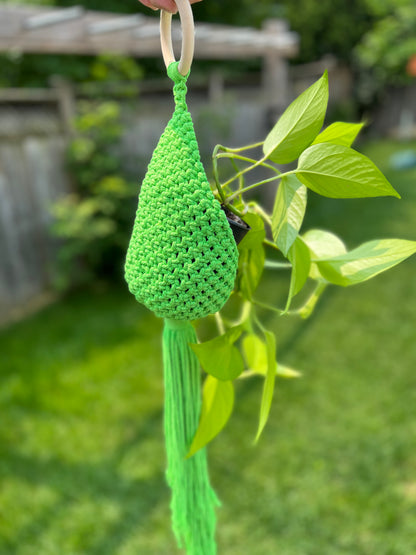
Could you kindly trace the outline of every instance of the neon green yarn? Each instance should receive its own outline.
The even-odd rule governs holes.
[[[166,319],[163,335],[163,348],[165,391],[165,412],[164,417],[167,460],[168,464],[166,476],[172,491],[171,506],[173,528],[179,547],[185,547],[188,555],[216,555],[215,532],[216,518],[215,507],[219,503],[215,493],[210,485],[205,448],[199,451],[189,459],[185,459],[198,425],[201,405],[200,392],[200,372],[198,360],[187,344],[197,342],[196,334],[190,322]]]
[[[218,311],[226,302],[233,288],[237,269],[238,251],[231,230],[224,213],[210,188],[201,162],[191,117],[186,104],[186,79],[177,70],[177,62],[168,67],[168,74],[174,82],[175,111],[156,147],[141,189],[138,208],[125,265],[125,276],[130,290],[139,302],[145,305],[158,316],[173,319],[198,319]]]
[[[174,82],[175,111],[157,145],[142,185],[136,217],[125,263],[125,276],[130,290],[138,300],[160,317],[164,317],[163,349],[165,392],[165,434],[167,458],[167,479],[172,491],[171,509],[173,529],[180,547],[185,547],[188,555],[215,555],[215,510],[218,500],[210,485],[205,448],[185,459],[198,425],[201,407],[199,363],[189,344],[197,342],[196,334],[189,320],[201,318],[218,311],[228,299],[234,285],[238,261],[238,250],[230,227],[221,206],[212,193],[201,162],[191,117],[186,106],[186,79],[178,71],[176,62],[168,67],[168,74]]]

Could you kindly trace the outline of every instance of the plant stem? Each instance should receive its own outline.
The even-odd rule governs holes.
[[[267,239],[263,239],[263,244],[267,246],[271,247],[276,250],[280,252],[281,252],[279,248],[278,248],[276,244],[271,241]]]
[[[212,157],[213,165],[213,172],[215,183],[221,198],[224,203],[225,201],[225,197],[222,190],[219,180],[217,159],[220,155],[218,154],[220,150],[224,151],[225,153],[229,152],[230,153],[236,153],[241,152],[255,148],[262,145],[264,142],[254,143],[254,144],[239,148],[232,149],[219,144],[216,145],[213,151]]]
[[[223,184],[222,185],[223,189],[224,188],[230,185],[230,184],[241,176],[250,171],[263,164],[267,159],[267,157],[263,157],[250,166],[242,170]],[[241,190],[244,191],[244,189]]]
[[[252,370],[246,370],[240,374],[237,379],[242,379],[249,378],[249,377],[261,375],[259,372],[256,372]]]
[[[226,202],[225,204],[228,210],[229,210],[238,216],[242,219],[244,218],[244,213],[243,213],[236,208],[236,207],[231,204],[229,204]]]
[[[226,153],[219,154],[218,153],[217,158],[222,159],[220,158],[237,159],[243,161],[248,162],[254,165],[257,164],[257,160],[250,158],[247,157],[225,152]],[[281,173],[276,167],[270,164],[264,162],[260,164],[261,166],[269,169],[279,174]]]
[[[241,189],[237,192],[230,195],[227,199],[228,202],[232,201],[234,198],[240,194],[244,193],[257,187],[277,180],[281,179],[281,175],[277,175],[270,178],[261,181],[251,185],[245,187]]]
[[[221,316],[219,311],[215,313],[215,318],[218,330],[220,335],[222,335],[224,334],[226,330],[225,329],[224,323]]]
[[[284,311],[275,307],[274,307],[271,305],[252,299],[252,303],[255,305],[265,309],[270,310],[279,314],[280,315],[284,314]],[[258,323],[257,321],[257,317],[256,319],[256,323]]]
[[[258,328],[260,329],[263,334],[267,331],[259,319],[255,311],[253,311],[253,319]],[[263,303],[258,303],[257,301],[253,301],[252,300],[253,304],[261,306],[260,305]],[[269,307],[269,305],[263,305],[264,308],[269,308]],[[274,308],[275,307],[270,307],[270,308]],[[274,309],[277,310],[279,309]]]
[[[292,265],[289,263],[273,261],[266,260],[264,264],[264,267],[270,269],[291,269]]]
[[[318,301],[322,294],[325,290],[328,284],[319,281],[316,287],[310,296],[306,301],[303,306],[296,310],[289,313],[290,314],[297,315],[301,316],[301,318],[305,319],[309,317],[312,313]]]
[[[277,179],[281,179],[284,177],[295,173],[295,170],[292,170],[267,179],[253,184],[246,187],[245,187],[237,192],[240,194],[244,193],[257,187],[268,183],[273,181]],[[232,200],[236,195],[236,193],[234,193],[227,198],[228,202]],[[227,186],[230,183],[228,182],[224,184],[221,186],[223,187]],[[236,179],[239,174],[229,181],[231,182]],[[248,170],[252,169],[256,166],[250,166]]]
[[[242,147],[234,148],[226,147],[222,145],[216,145],[215,149],[213,150],[222,150],[225,152],[242,152],[246,150],[250,150],[258,147],[263,145],[265,141],[263,141],[256,143],[252,144]]]
[[[236,173],[238,173],[239,172],[239,168],[234,158],[231,158],[229,159]],[[238,191],[240,191],[244,186],[244,176],[240,176],[239,180],[238,181]],[[239,196],[239,200],[242,204],[243,202],[243,200],[240,194]]]
[[[226,322],[228,327],[234,327],[239,326],[243,324],[245,325],[247,331],[252,332],[251,313],[252,307],[252,303],[245,299],[242,303],[240,313],[236,319],[232,320],[227,320],[223,319],[223,322]]]
[[[226,200],[224,192],[221,186],[219,181],[218,168],[217,157],[217,153],[221,145],[217,145],[214,149],[212,157],[213,169],[213,175],[215,184],[222,203],[225,204]]]
[[[252,309],[252,303],[249,301],[244,301],[241,312],[239,320],[239,324],[246,322],[247,322],[250,331],[252,331],[251,315]]]

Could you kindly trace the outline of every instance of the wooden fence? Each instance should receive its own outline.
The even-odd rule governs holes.
[[[69,189],[69,181],[64,169],[63,159],[65,144],[65,133],[56,107],[20,107],[4,104],[0,108],[0,305],[0,322],[9,318],[12,313],[29,302],[36,302],[50,287],[52,277],[51,268],[56,248],[49,232],[51,222],[49,208],[50,204]]]
[[[72,100],[69,88],[55,81],[55,87],[48,90],[0,90],[0,323],[9,320],[14,313],[21,314],[21,306],[26,313],[28,304],[37,304],[51,288],[53,278],[52,267],[56,256],[57,246],[50,232],[51,218],[49,208],[52,202],[70,190],[69,178],[65,170],[64,152],[71,126]],[[202,156],[208,161],[214,145],[218,142],[236,146],[262,140],[276,117],[266,95],[262,94],[262,84],[260,79],[250,82],[227,84],[216,74],[203,86],[193,83],[189,99]],[[158,84],[146,83],[140,84],[141,94],[138,103],[128,103],[125,109],[125,127],[122,149],[127,169],[141,178],[159,137],[171,114],[173,106],[170,83],[166,80],[160,89]],[[332,99],[341,102],[349,93],[348,80],[329,60],[295,70],[291,75],[289,97],[297,94],[315,80],[327,66],[331,69]],[[269,192],[265,189],[265,201]],[[337,83],[342,83],[337,92]]]

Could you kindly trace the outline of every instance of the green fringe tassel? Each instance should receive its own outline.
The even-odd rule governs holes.
[[[206,450],[202,449],[190,458],[185,459],[198,425],[201,407],[200,378],[199,361],[187,343],[197,343],[196,332],[189,321],[184,321],[165,319],[163,339],[164,376],[165,382],[165,435],[167,458],[167,480],[172,492],[171,507],[173,528],[179,547],[185,548],[188,555],[216,555],[215,530],[216,523],[215,506],[220,503],[210,485],[207,465]]]

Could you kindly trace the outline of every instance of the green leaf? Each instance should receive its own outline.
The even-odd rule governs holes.
[[[288,378],[292,379],[295,378],[299,378],[303,375],[298,371],[290,367],[278,363],[277,366],[276,375],[280,377]]]
[[[224,335],[231,344],[235,343],[239,338],[244,329],[244,325],[243,324],[239,324],[228,329]]]
[[[292,270],[287,305],[286,303],[285,311],[289,310],[292,298],[301,290],[309,275],[311,262],[309,249],[302,239],[298,236],[289,251],[288,256],[289,259],[292,264]]]
[[[250,371],[255,374],[266,375],[268,367],[268,356],[266,344],[260,337],[255,334],[247,334],[243,339],[242,346],[247,365]],[[276,362],[275,363],[275,370],[276,376],[287,378],[297,378],[301,376],[300,372],[294,369]]]
[[[263,145],[263,151],[265,156],[274,162],[283,164],[291,162],[298,158],[302,151],[310,145],[323,125],[328,101],[328,78],[326,70],[322,77],[293,101],[281,116],[274,127],[267,136]]]
[[[233,344],[239,337],[243,330],[242,326],[235,326],[222,335],[218,336],[211,340],[196,344],[190,343],[190,346],[197,357],[202,367],[207,373],[220,380],[232,380],[238,377],[244,371],[244,363],[241,355],[239,351]]]
[[[330,282],[342,286],[347,286],[361,283],[398,264],[416,252],[416,241],[412,241],[396,239],[389,239],[387,240],[376,240],[365,243],[347,253],[326,259],[317,261],[318,268],[323,277]]]
[[[306,319],[310,317],[314,310],[320,298],[324,292],[328,284],[328,282],[322,278],[316,285],[312,293],[306,301],[305,304],[298,309],[297,312],[301,318]]]
[[[243,238],[238,247],[240,251],[246,249],[257,249],[258,245],[261,245],[266,235],[265,230],[264,222],[261,216],[257,214],[252,213],[248,213],[244,215],[244,220],[251,228],[247,234]]]
[[[239,262],[237,278],[237,288],[245,299],[250,300],[252,297],[259,283],[263,272],[265,257],[265,251],[262,243],[265,236],[264,222],[260,215],[248,213],[244,218],[246,222],[250,225],[251,229],[240,243],[239,248]]]
[[[302,235],[302,238],[309,248],[312,259],[319,259],[335,257],[343,254],[347,252],[345,245],[341,239],[331,232],[317,229],[312,229]],[[314,279],[327,282],[327,280],[322,276],[316,263],[312,262],[311,265],[309,276]]]
[[[364,125],[363,123],[358,123],[335,122],[329,126],[316,137],[312,143],[312,145],[316,144],[329,142],[330,143],[347,146],[351,146]]]
[[[187,459],[193,455],[218,435],[227,422],[232,412],[234,401],[234,389],[231,381],[221,381],[211,376],[207,376],[203,389],[201,415],[199,425],[187,455]]]
[[[242,347],[247,366],[253,372],[264,375],[266,374],[268,365],[267,350],[265,344],[260,337],[255,334],[247,334],[242,341]]]
[[[317,193],[330,198],[357,198],[383,196],[393,196],[400,197],[377,167],[365,156],[346,146],[327,143],[313,145],[306,150],[300,156],[296,175],[302,183]]]
[[[265,334],[267,354],[267,370],[263,388],[262,398],[261,402],[259,424],[255,440],[257,442],[269,417],[274,390],[276,370],[276,362],[275,357],[276,343],[274,334],[265,330]]]
[[[312,229],[303,234],[302,237],[303,241],[307,244],[314,258],[326,258],[341,255],[347,252],[344,242],[337,236],[331,232],[319,229]]]
[[[251,300],[254,293],[260,281],[263,271],[265,258],[265,254],[263,246],[259,246],[258,249],[245,249],[240,252],[239,263],[238,289],[246,300]]]
[[[305,213],[307,201],[307,189],[298,179],[294,174],[283,177],[277,191],[272,217],[272,230],[273,238],[276,244],[285,256],[287,256],[288,251],[294,242],[302,224]]]

